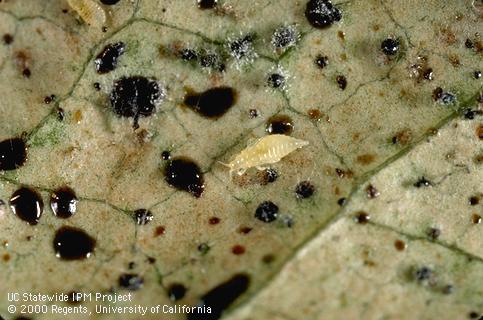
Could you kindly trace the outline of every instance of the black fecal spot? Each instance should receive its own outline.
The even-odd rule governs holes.
[[[225,67],[225,66],[221,60],[221,58],[218,54],[214,53],[208,53],[201,55],[199,59],[199,63],[201,67],[214,69],[220,71],[224,71]]]
[[[428,187],[432,186],[432,183],[423,176],[418,181],[414,183],[414,186],[418,188],[424,187]]]
[[[358,212],[357,212],[354,218],[357,223],[361,224],[365,224],[369,222],[370,218],[370,217],[366,212],[362,211]]]
[[[200,169],[196,163],[189,159],[185,158],[175,158],[169,162],[165,168],[165,179],[167,183],[176,188],[180,190],[186,191],[190,193],[194,196],[198,198],[201,196],[205,188],[203,176]]]
[[[383,40],[381,44],[381,49],[384,54],[390,56],[397,54],[398,50],[399,52],[400,45],[399,41],[396,39],[390,38],[386,38],[388,39]]]
[[[65,116],[65,112],[64,109],[63,109],[59,107],[57,109],[57,118],[59,121],[63,121]]]
[[[249,112],[249,117],[252,119],[257,118],[260,114],[258,110],[254,109],[250,109]]]
[[[156,82],[141,76],[133,76],[135,77],[122,78],[116,81],[110,95],[110,101],[114,113],[123,117],[133,117],[134,119],[133,127],[138,129],[138,118],[142,116],[146,117],[152,115],[155,111],[155,105],[157,101],[163,98],[163,94]]]
[[[347,203],[347,199],[345,198],[339,198],[337,202],[339,206],[343,206]]]
[[[293,131],[294,127],[292,119],[288,116],[284,115],[277,115],[272,117],[267,120],[266,132],[270,134],[281,134],[290,135]]]
[[[140,225],[144,225],[148,223],[153,220],[153,215],[149,210],[145,209],[139,209],[134,212],[134,218],[137,224]]]
[[[202,243],[197,247],[198,251],[202,254],[200,255],[205,255],[209,252],[210,248],[210,246],[206,243]]]
[[[202,296],[198,305],[201,310],[208,307],[211,309],[211,313],[198,313],[198,308],[195,309],[193,313],[188,314],[187,320],[216,320],[220,318],[225,309],[226,309],[241,295],[248,289],[250,282],[250,278],[245,274],[237,274],[227,281],[210,290],[209,292]]]
[[[93,252],[95,248],[96,241],[84,231],[82,229],[66,226],[62,226],[56,233],[53,242],[53,246],[57,257],[66,260],[78,260],[82,259],[89,258]]]
[[[200,93],[192,92],[187,93],[184,99],[184,104],[198,113],[208,118],[216,119],[224,115],[234,104],[236,100],[236,91],[230,87],[216,87]]]
[[[296,26],[292,25],[290,26],[282,26],[276,29],[272,35],[271,43],[275,48],[280,49],[294,46],[298,40],[299,36]]]
[[[342,16],[340,10],[334,6],[329,0],[310,0],[306,6],[305,15],[307,19],[312,26],[316,28],[324,28],[329,26],[338,21],[340,21]]]
[[[235,40],[230,43],[229,44],[229,48],[233,57],[237,59],[241,59],[253,53],[253,44],[254,36],[249,34],[241,38]]]
[[[446,105],[452,104],[456,102],[456,96],[453,94],[449,92],[444,92],[441,97],[440,99],[440,103]]]
[[[136,267],[136,263],[134,262],[129,262],[128,267],[128,269],[132,270],[133,269]]]
[[[366,189],[366,193],[368,198],[372,199],[377,198],[380,194],[380,192],[372,185],[368,185],[368,187]]]
[[[138,290],[142,287],[144,283],[144,279],[140,276],[136,274],[122,274],[119,278],[118,282],[121,287],[126,289],[130,291],[134,291]]]
[[[5,171],[14,170],[24,165],[27,159],[27,148],[25,143],[23,139],[19,138],[10,138],[12,139],[7,139],[0,142],[0,170]]]
[[[437,228],[429,228],[427,231],[427,235],[430,239],[434,241],[434,240],[438,239],[441,234],[441,230]]]
[[[285,82],[285,78],[283,75],[276,73],[272,73],[274,74],[270,74],[267,80],[268,85],[273,88],[279,88],[284,86]]]
[[[417,268],[414,272],[414,277],[418,282],[422,282],[428,280],[432,277],[433,273],[431,269],[427,267],[423,266],[424,267]]]
[[[441,87],[437,87],[437,88],[433,90],[432,95],[432,97],[434,101],[438,101],[442,96],[443,92],[443,89]]]
[[[454,286],[450,284],[447,285],[442,288],[442,293],[446,295],[452,294],[454,291]]]
[[[177,301],[181,299],[185,296],[187,289],[183,284],[175,283],[171,285],[170,285],[168,289],[168,295],[171,301]]]
[[[275,169],[269,168],[263,171],[263,179],[262,184],[266,184],[275,182],[278,179],[279,175],[279,174]]]
[[[51,96],[46,96],[44,99],[44,103],[46,104],[50,104],[51,102],[55,100],[56,96],[54,95],[49,95]]]
[[[101,86],[100,83],[96,82],[93,84],[93,86],[96,91],[100,91],[101,90]]]
[[[14,39],[12,35],[10,34],[4,34],[3,36],[3,40],[6,45],[8,45],[12,43]]]
[[[165,160],[170,160],[171,157],[171,153],[168,151],[163,151],[161,155],[162,159]]]
[[[474,48],[474,44],[471,40],[467,38],[465,42],[465,44],[466,48],[470,49]]]
[[[423,73],[423,78],[429,81],[435,80],[434,79],[433,69],[431,68],[427,68]]]
[[[104,74],[114,70],[117,66],[118,58],[125,52],[126,46],[123,42],[117,42],[119,43],[110,44],[105,47],[102,52],[98,55],[94,61],[95,67],[98,74]]]
[[[74,192],[71,188],[67,187],[63,187],[58,189],[51,194],[50,203],[51,208],[53,212],[57,217],[62,218],[68,218],[75,214],[77,208],[76,207],[78,200]]]
[[[338,75],[336,78],[336,83],[337,81],[338,86],[341,90],[345,90],[347,86],[347,81],[346,77],[342,75]]]
[[[477,312],[473,311],[469,313],[468,316],[470,319],[476,319],[480,316],[479,315]]]
[[[315,190],[315,186],[311,183],[308,181],[302,181],[296,186],[295,191],[297,198],[302,199],[308,198],[312,196],[314,194]]]
[[[181,59],[185,61],[194,61],[198,59],[198,56],[195,50],[186,48],[188,49],[183,49],[179,54]]]
[[[102,3],[106,5],[113,5],[117,4],[120,0],[100,0],[101,2]]]
[[[469,199],[469,204],[472,206],[478,205],[480,201],[480,197],[478,196],[471,196]]]
[[[480,79],[482,76],[482,72],[478,70],[476,71],[474,71],[473,75],[475,79]]]
[[[12,210],[14,214],[31,225],[36,225],[38,222],[43,212],[44,204],[40,194],[35,191],[31,189],[26,187],[22,187],[13,193],[10,199],[9,203]]]
[[[30,78],[31,74],[31,70],[29,68],[25,68],[24,70],[23,68],[22,75],[26,78]]]
[[[263,201],[257,208],[255,213],[255,217],[261,221],[267,223],[273,222],[277,218],[279,209],[277,205],[270,201]]]
[[[203,9],[201,10],[207,9],[211,9],[215,8],[218,2],[218,0],[197,0],[198,8]]]
[[[472,120],[474,119],[477,113],[476,111],[469,109],[468,109],[464,111],[464,115],[463,113],[465,119]]]
[[[328,65],[329,61],[328,56],[318,55],[315,60],[315,64],[321,69],[325,68]]]

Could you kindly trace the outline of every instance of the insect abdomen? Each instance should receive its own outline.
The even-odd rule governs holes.
[[[92,0],[68,0],[68,3],[71,8],[75,10],[78,15],[89,25],[99,27],[104,25],[106,18],[105,12],[103,8],[98,4]]]

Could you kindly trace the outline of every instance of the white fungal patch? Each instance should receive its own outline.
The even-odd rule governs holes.
[[[105,24],[106,18],[106,14],[102,6],[94,0],[67,0],[69,5],[82,19],[86,23],[91,26],[96,27],[101,27]]]
[[[239,175],[244,174],[247,169],[255,167],[259,170],[265,170],[264,165],[272,164],[280,161],[284,157],[298,149],[308,145],[309,142],[291,137],[286,135],[278,134],[271,135],[268,135],[259,139],[254,143],[248,146],[235,157],[234,160],[227,164],[221,163],[230,168],[230,177],[234,171]]]

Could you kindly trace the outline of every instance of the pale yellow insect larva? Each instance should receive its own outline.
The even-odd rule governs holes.
[[[284,157],[298,149],[303,147],[309,144],[309,142],[291,137],[286,135],[278,134],[274,134],[265,136],[259,139],[254,143],[248,146],[243,150],[228,164],[222,163],[224,165],[230,168],[230,177],[234,171],[239,175],[242,175],[248,169],[254,167],[260,170],[264,170],[264,165],[271,164],[278,162]]]
[[[106,14],[102,6],[94,0],[67,0],[69,5],[82,19],[86,23],[91,26],[96,27],[101,27],[105,24],[106,18]]]

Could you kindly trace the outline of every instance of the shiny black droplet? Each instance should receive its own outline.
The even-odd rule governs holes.
[[[119,278],[119,285],[124,288],[131,291],[135,291],[140,289],[143,285],[144,283],[144,279],[136,274],[122,274]]]
[[[0,171],[3,170],[7,171],[10,170],[14,170],[22,166],[26,162],[27,158],[27,148],[24,141],[19,138],[14,138],[10,139],[7,139],[0,142]]]
[[[284,86],[285,82],[285,78],[283,75],[276,73],[272,73],[274,74],[270,74],[267,80],[268,85],[273,88],[279,88]]]
[[[334,6],[329,0],[310,0],[306,6],[305,15],[307,19],[312,26],[316,28],[324,28],[329,26],[336,22],[341,20],[342,16],[340,10]]]
[[[236,93],[234,89],[230,87],[216,87],[203,92],[202,93],[188,92],[184,99],[184,104],[198,113],[208,118],[216,119],[222,116],[234,105],[236,98]]]
[[[13,193],[10,199],[9,203],[12,210],[14,214],[31,225],[36,225],[38,222],[43,212],[44,204],[42,199],[40,195],[35,191],[31,189],[26,187],[22,187]]]
[[[151,115],[155,112],[156,106],[155,107],[156,102],[163,98],[163,94],[156,81],[153,81],[141,76],[133,76],[135,77],[122,78],[114,82],[114,86],[110,95],[110,100],[113,112],[124,117],[134,117],[134,128],[138,127],[137,121],[140,116],[146,117]]]
[[[144,225],[148,223],[153,220],[153,215],[149,210],[143,209],[139,209],[134,212],[134,218],[137,224],[140,225]]]
[[[197,164],[190,160],[186,158],[175,158],[169,162],[165,168],[165,179],[167,183],[176,188],[180,190],[186,191],[190,193],[197,198],[201,196],[205,188],[203,176],[200,169]]]
[[[270,201],[265,201],[260,204],[257,208],[255,213],[255,217],[259,220],[263,222],[268,223],[272,222],[277,219],[279,209],[277,205]]]
[[[205,9],[212,9],[217,6],[218,0],[197,0],[197,3],[199,8],[204,10]]]
[[[177,301],[181,299],[185,296],[187,290],[185,286],[181,284],[177,283],[170,285],[168,289],[168,295],[171,301]]]
[[[296,186],[295,191],[297,198],[302,199],[308,198],[312,196],[313,195],[315,191],[315,187],[311,182],[307,181],[302,181]]]
[[[96,241],[84,231],[82,229],[66,226],[59,228],[56,233],[53,242],[53,246],[57,257],[66,260],[79,260],[89,258],[93,252],[95,248]]]
[[[101,2],[102,3],[106,5],[113,5],[117,4],[120,0],[100,0]]]
[[[187,320],[218,320],[222,315],[223,311],[229,307],[234,301],[248,289],[250,282],[250,278],[245,274],[237,274],[227,281],[210,290],[208,293],[201,297],[198,306],[207,308],[211,308],[212,313],[202,313],[195,309],[193,313],[188,314]]]
[[[74,192],[71,188],[67,187],[62,188],[58,189],[51,194],[50,202],[51,208],[55,215],[60,218],[68,218],[75,214],[77,207],[77,202],[78,200]]]
[[[394,55],[399,51],[400,42],[396,39],[388,38],[384,40],[383,40],[381,44],[381,49],[384,54],[389,56]]]
[[[104,74],[114,70],[117,66],[118,58],[125,52],[126,46],[123,42],[117,42],[119,43],[110,44],[105,47],[102,52],[98,55],[94,61],[95,67],[98,74]]]
[[[293,131],[294,127],[292,119],[288,116],[284,115],[278,115],[271,117],[267,122],[266,131],[270,134],[279,134],[290,135]]]

